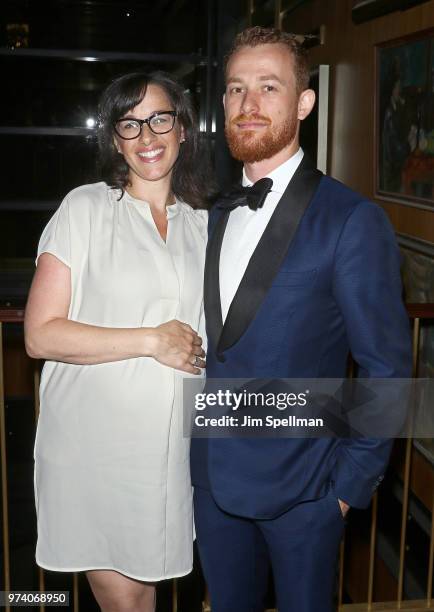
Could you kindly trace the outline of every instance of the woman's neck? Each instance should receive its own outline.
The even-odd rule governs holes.
[[[134,177],[130,177],[129,182],[126,189],[131,196],[137,199],[146,201],[153,210],[163,211],[167,206],[175,203],[175,199],[171,187],[170,178],[167,176],[168,180],[149,181],[135,180]]]

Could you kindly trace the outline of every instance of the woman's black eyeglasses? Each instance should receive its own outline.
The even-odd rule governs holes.
[[[140,136],[144,124],[147,124],[150,130],[155,134],[164,134],[169,132],[173,129],[177,112],[172,110],[168,111],[159,111],[154,113],[145,119],[129,118],[130,117],[123,118],[115,122],[114,129],[117,135],[123,139],[128,140],[134,139]]]

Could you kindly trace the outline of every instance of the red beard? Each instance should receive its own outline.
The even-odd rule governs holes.
[[[272,157],[278,153],[292,142],[296,136],[298,124],[297,116],[295,114],[280,125],[273,128],[270,120],[266,117],[258,115],[246,116],[241,114],[225,124],[225,133],[229,148],[233,157],[238,160],[247,163],[255,163]],[[257,120],[269,123],[268,127],[260,135],[253,131],[240,131],[235,124],[246,121]]]

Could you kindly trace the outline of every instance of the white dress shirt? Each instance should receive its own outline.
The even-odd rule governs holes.
[[[302,160],[304,153],[300,147],[296,154],[267,175],[273,182],[272,190],[267,196],[263,206],[256,211],[251,210],[248,206],[237,207],[230,214],[223,239],[220,258],[219,269],[220,293],[223,323],[225,321],[229,308],[245,272],[251,257],[281,197]],[[252,183],[247,177],[243,169],[242,185],[251,187]]]

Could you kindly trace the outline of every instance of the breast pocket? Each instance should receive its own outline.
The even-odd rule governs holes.
[[[283,270],[279,271],[274,280],[272,286],[277,287],[306,287],[313,284],[315,280],[317,269],[301,271],[289,271]]]

